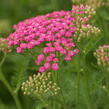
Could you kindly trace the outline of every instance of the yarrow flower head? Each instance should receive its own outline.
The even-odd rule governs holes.
[[[25,94],[35,96],[44,96],[44,95],[48,96],[46,95],[50,96],[57,95],[60,89],[57,85],[57,84],[53,82],[51,78],[52,78],[51,75],[52,75],[50,71],[49,73],[45,74],[47,73],[41,73],[43,74],[38,73],[38,75],[34,75],[29,77],[29,80],[28,80],[22,84],[22,88],[21,88],[24,93]]]
[[[78,32],[77,33],[79,33],[78,37],[76,37],[76,35],[75,33],[75,38],[76,38],[78,39],[76,39],[78,43],[79,42],[83,39],[83,40],[86,39],[91,39],[92,37],[93,36],[101,34],[100,33],[100,29],[94,26],[88,24],[86,25],[82,25],[80,29],[79,27],[77,30]]]
[[[90,19],[96,12],[93,8],[87,5],[83,5],[83,4],[79,6],[77,5],[72,7],[73,14],[74,12],[76,17],[76,23],[75,21],[76,25],[76,32],[74,34],[74,39],[78,42],[80,42],[82,38],[84,40],[85,39],[89,39],[90,38],[91,40],[92,36],[91,38],[89,37],[93,35],[94,36],[99,34],[100,33],[100,29],[87,23]]]
[[[0,51],[7,53],[11,52],[12,51],[10,45],[9,47],[8,42],[5,38],[1,38],[0,36]]]
[[[95,51],[97,52],[94,52],[95,57],[96,55],[98,65],[102,65],[101,66],[109,68],[109,44],[101,46]]]
[[[88,26],[87,25],[87,20],[88,22],[90,18],[95,12],[95,11],[87,6],[82,5],[78,6],[73,6],[71,11],[56,11],[48,14],[27,19],[21,22],[16,25],[14,25],[15,32],[10,34],[7,39],[9,43],[8,44],[12,46],[17,46],[16,50],[18,54],[19,53],[22,53],[28,50],[35,49],[36,49],[37,52],[38,50],[35,48],[38,47],[40,48],[39,52],[41,53],[39,54],[37,54],[35,63],[39,66],[39,72],[44,72],[48,70],[55,70],[55,71],[59,69],[59,57],[63,58],[65,61],[69,61],[73,58],[72,57],[76,55],[79,51],[74,42],[75,37],[79,37],[77,29],[81,27],[80,24]]]

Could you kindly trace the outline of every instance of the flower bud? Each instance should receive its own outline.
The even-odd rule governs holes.
[[[51,76],[51,72],[47,73],[38,74],[40,73],[37,74],[39,75],[34,75],[29,77],[29,80],[26,81],[22,83],[22,87],[21,88],[24,93],[24,94],[31,95],[39,95],[37,96],[45,95],[49,93],[49,96],[52,96],[58,94],[58,92],[60,89],[57,85],[57,84],[52,81],[51,78],[52,74]],[[51,94],[52,93],[54,94]]]

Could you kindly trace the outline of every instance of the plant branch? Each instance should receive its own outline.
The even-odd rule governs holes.
[[[4,55],[0,63],[0,79],[6,87],[12,96],[16,104],[17,109],[22,109],[20,102],[18,98],[18,94],[16,94],[14,93],[12,88],[6,79],[2,71],[2,66],[6,58],[6,53],[4,53]]]

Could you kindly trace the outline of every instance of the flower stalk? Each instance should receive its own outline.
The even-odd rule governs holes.
[[[4,53],[4,55],[0,63],[0,79],[8,90],[13,98],[15,102],[17,109],[22,109],[18,96],[18,93],[14,93],[14,92],[8,81],[6,79],[2,71],[2,66],[6,58],[6,55],[8,54]]]

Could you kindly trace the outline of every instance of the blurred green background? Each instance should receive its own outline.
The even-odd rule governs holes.
[[[25,19],[26,18],[34,17],[35,16],[44,14],[50,12],[58,10],[60,10],[65,9],[63,10],[71,9],[72,4],[71,0],[0,0],[0,34],[2,35],[7,34],[11,31],[11,27],[12,25],[17,23],[17,22]]]
[[[13,31],[12,26],[13,24],[17,24],[18,22],[27,18],[36,17],[34,16],[45,14],[49,12],[60,10],[70,10],[74,2],[72,2],[72,0],[0,0],[0,37],[6,37]],[[95,17],[94,22],[96,22],[96,24],[95,25],[99,27],[101,30],[101,34],[103,37],[102,39],[97,45],[94,49],[96,49],[98,45],[108,43],[109,45],[109,6],[102,6],[97,9],[97,14]],[[13,101],[11,96],[8,91],[2,83],[1,81],[0,84],[0,109],[15,109],[13,106]],[[13,71],[12,71],[14,66],[13,64],[13,59],[9,58],[8,58],[4,68],[7,73],[6,76],[9,81],[10,79],[10,72],[15,72]],[[22,100],[22,102],[25,101],[27,107],[24,109],[27,109],[31,107],[28,107],[29,104],[27,103],[31,103],[28,98],[24,97]],[[21,62],[23,57],[14,56],[14,58],[15,58],[19,60],[19,62],[17,62],[17,66]],[[86,0],[81,0],[79,1],[83,2]],[[8,107],[9,103],[11,107],[11,108]],[[92,61],[90,59],[89,57],[88,61]],[[103,0],[105,1],[107,0]],[[0,56],[2,56],[1,54]],[[14,62],[15,64],[16,62]],[[12,103],[12,107],[11,105]],[[74,0],[75,1],[77,0]],[[90,55],[89,56],[90,58]],[[31,108],[32,109],[32,106]]]
[[[23,20],[27,18],[35,17],[35,16],[44,14],[50,12],[60,10],[70,10],[72,6],[72,4],[76,2],[77,3],[82,3],[86,1],[92,1],[90,0],[0,0],[0,36],[5,37],[11,32],[12,32],[12,26],[13,24],[17,24],[18,22]],[[99,26],[104,29],[105,32],[104,33],[105,36],[108,37],[109,19],[109,5],[108,6],[104,6],[100,7],[97,11],[97,26]],[[109,4],[109,0],[96,0],[99,1],[108,2],[108,4]]]

